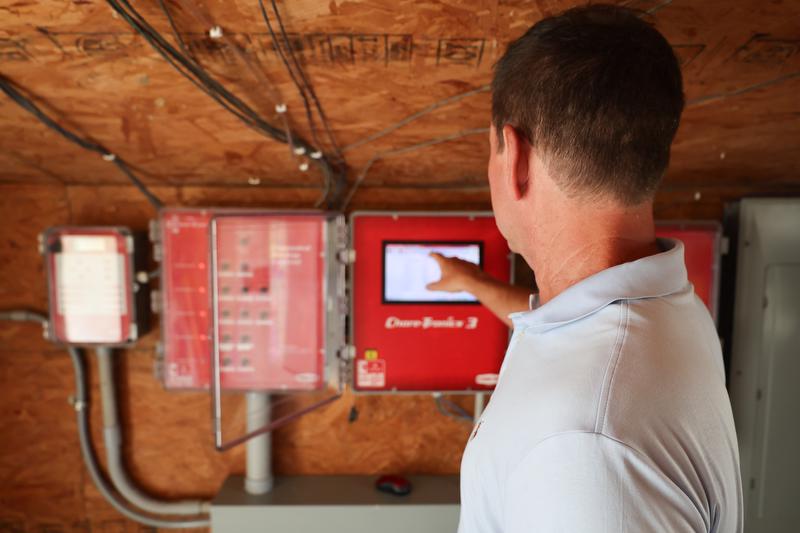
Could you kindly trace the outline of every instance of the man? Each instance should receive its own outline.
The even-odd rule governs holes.
[[[500,232],[534,270],[539,291],[529,310],[511,315],[514,331],[492,400],[470,437],[462,464],[460,533],[708,532],[734,533],[742,530],[742,501],[737,446],[718,338],[711,317],[688,283],[681,243],[654,238],[653,195],[666,168],[683,106],[681,74],[671,47],[660,34],[631,11],[611,6],[590,6],[542,20],[509,47],[495,69],[488,173],[493,207]],[[472,292],[499,316],[528,308],[528,295],[485,277],[475,266],[437,256],[443,276],[431,289]]]

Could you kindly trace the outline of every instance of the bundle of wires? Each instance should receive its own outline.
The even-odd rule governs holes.
[[[144,184],[133,172],[127,163],[120,157],[96,142],[70,131],[48,115],[28,96],[8,78],[0,75],[0,89],[14,102],[37,118],[42,123],[65,138],[83,148],[101,155],[103,159],[114,164],[131,182],[148,200],[156,209],[162,208],[163,204]]]
[[[281,36],[281,42],[279,42],[264,4],[264,0],[258,0],[261,13],[270,35],[274,47],[302,98],[307,118],[314,142],[319,146],[321,145],[308,99],[312,101],[322,123],[329,141],[332,146],[339,161],[343,161],[343,153],[335,139],[317,96],[294,52],[294,48],[288,37],[276,0],[270,0],[271,7],[278,25]]]
[[[128,0],[106,0],[112,9],[140,35],[174,68],[201,90],[250,128],[278,142],[287,143],[294,154],[310,154],[312,162],[318,165],[323,175],[325,186],[323,196],[318,203],[318,206],[330,197],[329,206],[342,194],[346,185],[343,169],[334,165],[320,148],[313,146],[302,138],[292,133],[286,122],[282,128],[271,124],[249,105],[230,91],[218,81],[190,55],[188,50],[178,34],[174,21],[162,0],[160,5],[167,15],[174,31],[181,50],[174,47],[156,30],[147,21],[131,4]],[[283,115],[285,111],[285,106],[278,112]]]

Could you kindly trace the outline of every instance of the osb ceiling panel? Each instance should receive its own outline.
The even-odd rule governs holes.
[[[542,17],[578,3],[569,1],[383,0],[339,2],[304,0],[279,3],[294,47],[307,70],[340,145],[347,147],[433,105],[434,110],[378,139],[350,147],[345,153],[351,182],[371,163],[363,187],[474,187],[483,184],[487,151],[485,129],[489,119],[489,93],[482,89],[490,81],[492,66],[509,42]],[[251,131],[175,72],[101,0],[27,2],[4,0],[0,8],[0,71],[44,100],[64,120],[126,158],[150,184],[174,185],[320,187],[317,171],[302,172],[288,148]],[[630,0],[624,3],[640,10],[668,37],[682,62],[688,102],[665,188],[737,186],[752,192],[796,189],[800,173],[800,98],[800,2],[751,0],[664,1]],[[255,0],[213,0],[202,3],[169,0],[181,34],[207,69],[271,120],[275,120],[274,104],[287,101],[293,127],[309,138],[304,111],[272,43]],[[123,183],[124,178],[108,163],[61,140],[7,100],[0,97],[0,177],[1,181],[80,184]],[[172,40],[168,23],[155,0],[132,2],[153,25]],[[245,54],[237,55],[229,43],[210,40],[197,14],[220,25]],[[267,87],[242,59],[271,80]],[[437,107],[437,102],[466,93],[470,95]]]

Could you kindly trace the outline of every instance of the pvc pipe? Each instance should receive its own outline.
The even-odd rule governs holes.
[[[73,366],[75,385],[75,394],[73,400],[73,405],[75,409],[81,455],[85,465],[95,486],[107,502],[123,516],[149,527],[168,529],[205,528],[210,527],[210,519],[203,517],[173,520],[145,515],[134,509],[130,509],[113,490],[100,469],[92,442],[89,426],[89,409],[87,389],[87,379],[83,357],[79,349],[69,345],[67,349]],[[0,311],[0,320],[28,321],[46,324],[48,319],[41,313],[24,310],[12,310],[8,311]]]
[[[249,494],[264,494],[270,491],[273,485],[273,478],[271,468],[271,431],[249,439],[246,444],[246,466],[245,489]],[[246,393],[247,425],[247,433],[255,431],[269,424],[271,419],[271,410],[270,397],[267,393],[251,391]]]
[[[481,417],[484,410],[485,400],[485,393],[476,393],[474,400],[474,410],[473,419],[475,424],[477,424]]]
[[[122,440],[117,407],[113,367],[112,349],[106,347],[99,347],[96,351],[97,356],[104,427],[103,434],[106,451],[108,472],[114,486],[123,497],[137,507],[149,513],[157,514],[190,515],[207,514],[210,510],[210,502],[198,500],[189,500],[170,502],[157,500],[142,492],[131,482],[125,470],[122,458]]]
[[[169,529],[202,528],[210,526],[210,520],[206,518],[175,520],[151,517],[129,508],[115,493],[101,472],[91,440],[89,425],[89,414],[87,394],[86,377],[83,358],[79,350],[69,346],[68,350],[73,365],[76,389],[74,402],[77,418],[79,441],[82,458],[93,482],[101,494],[111,506],[124,516],[148,527]]]

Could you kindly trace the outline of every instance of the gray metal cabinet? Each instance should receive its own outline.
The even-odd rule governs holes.
[[[747,199],[741,205],[731,375],[731,397],[739,440],[744,493],[746,533],[793,533],[800,530],[800,199]]]

